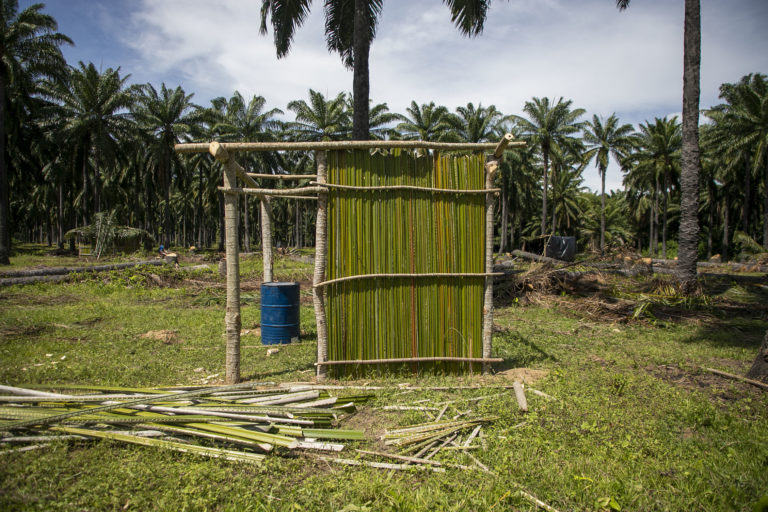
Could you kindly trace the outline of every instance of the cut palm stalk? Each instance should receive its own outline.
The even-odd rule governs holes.
[[[40,435],[38,436],[26,436],[8,437],[0,439],[0,443],[17,443],[40,442],[45,442],[67,440],[83,440],[88,438],[83,436],[73,435]]]
[[[37,450],[49,447],[52,443],[46,443],[42,444],[32,445],[29,446],[0,451],[0,455]]]
[[[335,405],[338,400],[338,397],[332,397],[328,398],[315,401],[298,404],[294,404],[293,407],[298,408],[314,408],[331,405]]]
[[[296,448],[297,444],[296,439],[282,435],[249,430],[235,426],[210,423],[192,423],[187,426],[201,430],[208,431],[262,443],[266,443],[291,449]]]
[[[265,416],[259,416],[243,414],[229,413],[198,409],[154,406],[145,405],[131,406],[139,410],[146,410],[156,412],[161,412],[185,415],[189,415],[202,414],[224,418],[254,422],[255,423],[284,423],[300,425],[313,425],[314,421],[286,418],[281,418]]]
[[[527,401],[523,388],[522,384],[518,381],[513,381],[513,387],[518,405],[519,409],[523,412],[528,412],[528,408]]]
[[[438,446],[431,452],[424,457],[426,459],[430,459],[435,456],[438,452],[448,444],[452,442],[456,439],[457,435],[458,434],[453,434],[452,436],[448,437]]]
[[[292,393],[285,395],[280,395],[276,397],[263,397],[252,399],[241,400],[240,403],[252,404],[257,403],[264,405],[277,405],[315,399],[319,397],[319,392],[314,390],[297,393]]]
[[[360,440],[365,440],[365,432],[362,430],[340,429],[312,429],[302,428],[303,437],[308,437],[322,439]]]
[[[489,470],[487,466],[486,466],[469,452],[465,452],[465,453],[479,468],[485,472],[491,474],[495,474]],[[455,445],[453,446],[458,446],[455,442],[451,444]]]
[[[399,470],[430,470],[434,472],[444,473],[446,469],[440,467],[417,465],[417,466],[401,464],[394,464],[366,461],[329,457],[315,456],[315,458],[341,464],[355,466],[365,466],[382,469]]]
[[[264,455],[186,444],[172,441],[168,441],[100,431],[68,427],[53,427],[52,430],[87,436],[124,442],[128,443],[154,447],[218,458],[223,458],[227,460],[255,463],[259,463],[264,459]]]
[[[447,410],[449,405],[450,404],[445,404],[435,419],[435,421],[439,421],[443,416]]]
[[[166,425],[148,423],[145,425],[161,430],[178,434],[185,434],[191,436],[222,441],[249,447],[254,448],[263,452],[270,452],[273,448],[272,444],[254,441],[239,437],[222,435],[191,428],[170,426]]]
[[[390,406],[385,406],[380,409],[384,410],[407,411],[411,410],[418,411],[439,411],[440,409],[435,407],[415,406],[410,406],[388,405]]]
[[[479,433],[482,428],[482,425],[477,425],[470,435],[469,435],[467,439],[462,445],[462,447],[469,447],[474,439]]]
[[[19,396],[40,397],[59,398],[63,396],[59,394],[40,391],[23,388],[1,385],[0,386],[0,391],[13,394]]]
[[[344,444],[330,443],[313,442],[304,440],[306,441],[299,441],[297,448],[302,449],[314,450],[323,451],[329,451],[338,452],[344,450]]]
[[[356,448],[356,452],[363,454],[394,459],[395,460],[399,460],[411,463],[422,464],[437,466],[443,465],[439,462],[425,458],[415,457],[417,456],[411,457],[380,452],[357,449]]]

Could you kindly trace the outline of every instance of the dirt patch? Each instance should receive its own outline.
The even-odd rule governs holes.
[[[375,450],[380,450],[385,448],[380,438],[386,429],[390,427],[391,420],[387,420],[387,416],[376,410],[371,407],[358,407],[357,412],[343,419],[339,428],[350,429],[357,429],[364,430],[366,439],[377,444]],[[343,403],[343,398],[339,398],[339,402]]]
[[[509,381],[507,382],[519,381],[526,384],[533,384],[547,376],[549,372],[548,370],[525,368],[512,368],[496,373],[490,380],[492,384],[495,381]]]
[[[675,365],[662,365],[658,366],[649,366],[644,369],[656,377],[675,385],[691,391],[695,390],[708,392],[711,400],[720,404],[732,402],[749,397],[756,398],[763,394],[760,390],[749,384],[729,379],[701,370],[690,371]],[[727,360],[733,363],[740,365],[737,361]]]
[[[45,326],[0,326],[0,337],[30,337],[38,335],[45,330]]]
[[[168,345],[180,343],[183,341],[178,337],[178,331],[174,330],[158,330],[154,331],[149,331],[140,337],[146,339],[151,339],[156,340]]]

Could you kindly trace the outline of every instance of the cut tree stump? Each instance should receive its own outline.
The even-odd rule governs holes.
[[[766,331],[764,339],[752,366],[745,376],[748,378],[757,381],[768,383],[768,331]]]

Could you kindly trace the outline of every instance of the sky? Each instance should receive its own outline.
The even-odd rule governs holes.
[[[633,0],[628,10],[619,12],[613,0],[513,0],[492,2],[483,33],[477,38],[464,38],[452,24],[448,8],[439,0],[385,0],[370,58],[370,96],[374,103],[387,103],[391,111],[403,113],[411,102],[444,104],[451,110],[468,103],[492,105],[505,114],[522,114],[523,105],[533,97],[562,98],[587,111],[584,120],[616,113],[622,122],[635,125],[658,117],[680,115],[682,99],[683,0]],[[352,73],[343,66],[338,55],[327,53],[323,29],[323,1],[314,0],[310,16],[298,31],[290,55],[277,60],[272,37],[259,35],[261,0],[47,0],[44,11],[58,19],[59,31],[71,37],[76,45],[62,49],[69,63],[92,62],[100,69],[120,67],[132,82],[183,88],[200,105],[209,105],[210,99],[239,91],[247,98],[257,94],[266,97],[268,108],[286,109],[289,100],[306,99],[310,88],[331,97],[352,89]],[[701,109],[718,104],[718,87],[725,82],[737,82],[745,73],[768,72],[768,0],[701,0],[702,28]],[[620,169],[613,163],[607,171],[607,189],[622,189]],[[601,186],[596,168],[592,165],[584,172],[585,185],[596,191]],[[35,2],[19,0],[21,9]]]

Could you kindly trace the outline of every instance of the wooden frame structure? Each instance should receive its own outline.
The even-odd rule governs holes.
[[[348,364],[375,364],[428,361],[458,361],[483,364],[484,374],[490,370],[490,363],[502,360],[491,358],[493,315],[493,219],[494,196],[499,192],[492,185],[503,153],[507,148],[524,146],[526,142],[513,142],[512,134],[507,134],[497,143],[448,143],[417,141],[335,141],[329,142],[201,143],[177,144],[174,149],[179,153],[209,153],[223,165],[223,186],[219,189],[224,193],[225,207],[225,231],[227,294],[225,321],[226,343],[226,383],[235,383],[240,380],[240,335],[241,325],[238,230],[238,201],[241,194],[255,194],[261,202],[264,258],[264,282],[272,282],[270,198],[275,197],[317,199],[315,258],[313,278],[313,302],[317,324],[318,342],[316,367],[318,379],[325,379],[328,366]],[[448,190],[423,187],[393,187],[399,188],[428,190],[435,193],[485,193],[485,272],[471,275],[484,278],[482,358],[452,357],[431,357],[343,361],[328,361],[328,336],[323,287],[340,280],[326,281],[327,238],[328,190],[332,188],[351,188],[338,185],[327,185],[326,151],[356,149],[382,150],[401,149],[452,151],[492,151],[485,159],[485,190]],[[291,150],[315,151],[317,175],[276,175],[247,173],[233,158],[232,153],[254,151],[287,151]],[[253,178],[288,180],[312,180],[311,185],[290,189],[261,189]],[[389,276],[384,274],[365,276],[349,276],[343,280]],[[389,277],[417,277],[409,274],[397,274]],[[454,278],[469,274],[444,274]],[[350,187],[358,190],[369,187]]]

